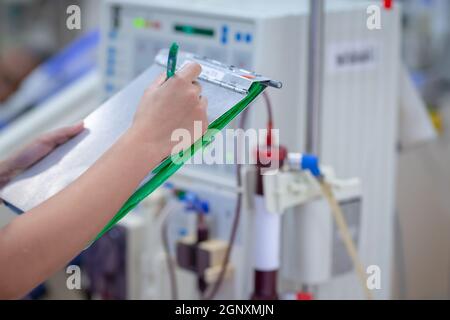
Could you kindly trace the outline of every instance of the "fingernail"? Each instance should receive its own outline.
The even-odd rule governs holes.
[[[75,127],[84,127],[84,121],[83,120],[75,124]]]
[[[182,69],[183,69],[193,64],[195,62],[191,61],[187,61],[187,63],[186,61],[182,67]]]

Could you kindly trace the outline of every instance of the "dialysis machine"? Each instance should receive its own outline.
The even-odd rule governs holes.
[[[360,196],[345,203],[343,210],[360,256],[366,266],[375,265],[381,270],[381,288],[372,292],[376,298],[386,299],[390,297],[397,131],[397,91],[399,60],[399,7],[386,10],[380,7],[382,29],[370,31],[367,25],[367,7],[378,2],[333,1],[327,1],[323,74],[323,103],[320,132],[320,152],[321,162],[332,167],[339,177],[361,179]],[[176,41],[183,50],[266,75],[283,82],[283,90],[270,90],[275,126],[280,131],[279,142],[293,152],[303,152],[305,147],[306,120],[308,20],[309,16],[308,1],[190,1],[106,0],[102,8],[102,70],[104,98],[109,97],[122,88],[152,63],[158,51]],[[280,292],[296,291],[305,286],[313,286],[317,298],[362,298],[362,293],[341,240],[330,217],[326,235],[313,225],[318,221],[308,211],[308,205],[288,209],[281,219],[281,259],[278,284]],[[230,262],[230,270],[217,297],[245,299],[250,297],[252,282],[252,250],[248,245],[252,230],[250,226],[253,208],[245,191],[236,186],[236,165],[187,165],[170,180],[176,188],[195,193],[206,204],[211,237],[225,241],[229,238],[238,192],[243,191],[243,213]],[[169,298],[169,284],[164,253],[160,241],[157,217],[145,212],[149,207],[144,203],[135,214],[145,213],[150,236],[141,242],[134,242],[140,249],[133,248],[133,268],[128,277],[133,285],[131,298]],[[173,205],[169,228],[170,252],[175,255],[175,243],[190,233],[195,222],[184,206]],[[196,275],[177,267],[176,273],[181,298],[196,299]],[[262,128],[266,117],[261,98],[249,110],[248,127]]]

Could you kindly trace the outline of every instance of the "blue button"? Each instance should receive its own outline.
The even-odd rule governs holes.
[[[245,39],[247,43],[250,43],[252,40],[252,36],[249,32],[248,35],[247,33]]]
[[[241,34],[242,33],[237,32],[235,35],[235,40],[239,42],[240,42],[242,37]]]
[[[108,52],[110,55],[114,55],[116,52],[116,48],[114,47],[110,47],[108,48]]]
[[[112,39],[116,39],[117,37],[117,31],[115,30],[111,30],[109,33],[109,38]]]
[[[182,237],[187,235],[188,234],[188,230],[187,229],[182,227],[183,228],[179,228],[178,232],[179,236],[183,236]]]
[[[114,91],[114,86],[111,84],[106,84],[105,88],[107,92],[111,92]]]
[[[114,68],[110,67],[108,68],[107,69],[107,75],[109,76],[113,76],[114,74]]]
[[[228,39],[228,28],[225,24],[222,28],[221,42],[222,44],[226,44]]]

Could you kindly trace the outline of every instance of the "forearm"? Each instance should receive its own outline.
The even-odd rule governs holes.
[[[0,263],[2,270],[0,274],[0,297],[19,297],[61,268],[82,250],[102,229],[120,208],[146,175],[164,156],[163,151],[158,147],[139,142],[139,137],[129,131],[88,170],[76,181],[53,197],[32,210],[17,218],[7,226],[0,231]]]

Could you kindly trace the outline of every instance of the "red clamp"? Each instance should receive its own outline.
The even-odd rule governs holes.
[[[388,10],[392,8],[393,4],[393,0],[384,0],[384,8]]]
[[[310,300],[314,300],[313,294],[309,292],[297,292],[296,295],[296,300],[304,300],[308,301]]]

